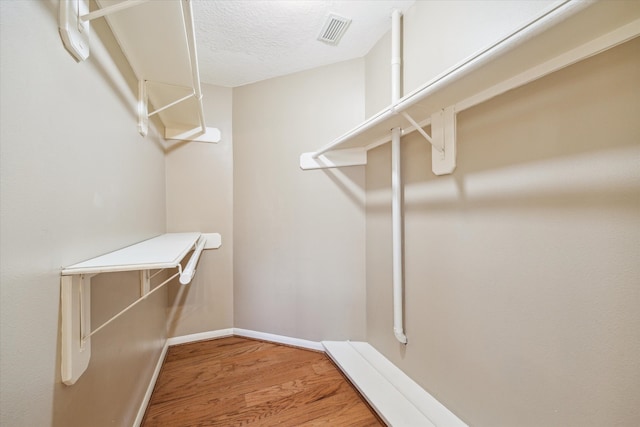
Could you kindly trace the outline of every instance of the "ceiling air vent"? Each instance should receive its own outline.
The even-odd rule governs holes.
[[[327,19],[318,37],[319,40],[330,45],[337,45],[341,38],[349,27],[351,20],[334,14],[330,14]]]

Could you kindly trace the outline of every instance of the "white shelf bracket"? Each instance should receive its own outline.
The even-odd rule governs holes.
[[[405,112],[399,113],[412,125],[414,129],[420,133],[432,146],[435,149],[440,152],[444,152],[444,147],[442,141],[436,141],[428,134],[424,130],[409,114]],[[433,124],[431,128],[433,129]]]
[[[432,170],[435,175],[452,174],[456,167],[457,146],[456,141],[456,116],[454,107],[450,106],[438,112],[434,113],[431,117],[431,121],[432,137],[434,141],[432,149]],[[442,146],[442,150],[437,149]]]
[[[86,60],[89,56],[90,52],[90,47],[89,40],[91,27],[89,21],[83,21],[80,17],[89,13],[89,0],[60,0],[59,11],[59,30],[64,46],[74,57],[79,62]]]
[[[90,293],[90,275],[74,275],[72,276],[61,276],[61,353],[62,359],[61,372],[62,382],[67,385],[73,385],[88,366],[91,355],[91,339],[87,335],[91,328],[90,319],[91,298]]]
[[[75,58],[79,62],[87,59],[90,54],[90,44],[89,40],[91,31],[90,21],[117,12],[148,2],[149,0],[126,0],[114,5],[97,10],[93,12],[89,12],[89,0],[60,0],[59,13],[59,31],[64,44],[67,49]]]

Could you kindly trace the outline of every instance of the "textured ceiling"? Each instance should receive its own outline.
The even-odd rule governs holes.
[[[390,12],[395,8],[405,12],[415,0],[353,0],[331,1],[299,0],[288,1],[276,0],[193,0],[193,7],[201,82],[223,86],[233,87],[312,68],[364,56],[390,28]],[[331,46],[316,40],[330,12],[353,20],[338,46]]]

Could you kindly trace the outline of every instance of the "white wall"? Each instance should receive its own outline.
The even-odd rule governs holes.
[[[187,143],[177,143],[166,152],[167,184],[167,229],[171,232],[195,231],[220,233],[222,237],[222,248],[215,250],[205,250],[202,255],[193,280],[189,286],[181,286],[176,279],[169,286],[169,336],[179,336],[233,327],[233,176],[232,89],[202,84],[206,126],[217,127],[221,132],[221,141],[213,144],[195,142]]]
[[[60,379],[60,268],[162,233],[165,229],[165,166],[159,138],[153,128],[146,140],[136,133],[135,84],[132,73],[105,26],[96,21],[90,60],[77,64],[63,46],[57,29],[58,1],[4,1],[0,3],[0,335],[0,424],[4,426],[82,426],[131,425],[166,337],[165,324],[166,291],[158,293],[93,337],[91,366],[73,387],[62,386]],[[126,274],[103,274],[93,278],[94,323],[105,313],[129,303],[137,290],[136,279]]]
[[[368,153],[367,177],[367,340],[466,422],[475,426],[568,426],[635,425],[639,424],[640,372],[640,316],[637,303],[640,299],[640,138],[638,84],[640,40],[636,40],[458,114],[458,167],[451,176],[436,177],[430,172],[431,150],[418,134],[402,138],[405,187],[405,324],[409,342],[406,347],[396,342],[392,330],[390,228],[390,149],[385,145]],[[408,46],[416,46],[429,35],[423,8],[433,8],[433,14],[445,7],[463,8],[461,2],[421,2],[406,15],[404,23]],[[405,50],[405,76],[415,75],[410,67],[425,67],[411,48]],[[386,86],[367,85],[367,101],[382,98],[375,91],[387,91]],[[376,63],[374,54],[367,58],[367,68]]]
[[[364,235],[364,167],[359,167],[330,171],[302,171],[299,167],[299,155],[327,143],[363,120],[364,78],[362,60],[354,60],[266,81],[234,89],[233,127],[234,145],[234,312],[236,327],[317,341],[324,339],[363,339],[365,330]]]
[[[402,32],[403,36],[402,51],[402,94],[406,95],[439,75],[494,44],[535,17],[549,10],[562,1],[552,0],[520,0],[516,1],[470,0],[456,1],[417,1],[402,18]],[[365,57],[366,65],[366,116],[371,116],[389,105],[391,101],[390,62],[391,54],[390,33],[386,33]]]
[[[507,35],[520,28],[534,17],[562,2],[555,0],[523,0],[513,1],[491,0],[464,0],[455,2],[447,1],[419,1],[411,8],[403,19],[403,64],[403,88],[405,95],[436,76],[496,43]]]

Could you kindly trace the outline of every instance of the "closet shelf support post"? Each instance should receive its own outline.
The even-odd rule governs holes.
[[[402,130],[399,126],[391,129],[391,145],[392,229],[392,262],[393,312],[393,329],[396,339],[402,344],[407,344],[407,338],[404,332],[404,316],[403,312],[404,300],[404,276],[403,223],[403,191],[401,161],[401,138]],[[401,96],[402,70],[401,51],[402,41],[401,14],[399,10],[394,10],[392,14],[391,69],[391,85],[392,105],[396,104]]]
[[[395,128],[391,130],[392,136],[391,148],[392,152],[391,156],[392,166],[392,238],[393,310],[393,329],[396,339],[403,344],[407,344],[407,338],[404,332],[404,316],[403,312],[404,302],[404,276],[403,237],[403,214],[402,210],[403,198],[401,162],[401,145],[400,140],[402,132],[400,128]]]

